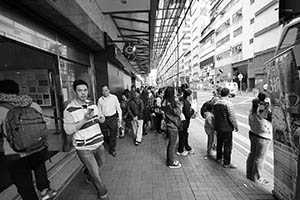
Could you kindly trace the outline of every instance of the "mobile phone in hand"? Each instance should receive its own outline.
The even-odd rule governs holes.
[[[92,108],[88,108],[88,111],[87,111],[89,115],[91,115],[93,111],[93,109]]]

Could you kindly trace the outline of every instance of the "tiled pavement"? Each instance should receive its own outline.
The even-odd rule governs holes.
[[[229,169],[225,169],[213,160],[208,160],[204,158],[206,143],[206,137],[202,125],[199,121],[195,120],[191,123],[190,134],[190,144],[196,152],[196,154],[178,158],[181,162],[183,167],[179,169],[169,169],[165,164],[165,153],[167,142],[162,136],[155,133],[151,133],[144,137],[142,145],[136,147],[129,136],[118,140],[118,156],[115,158],[109,155],[106,156],[106,162],[101,172],[107,187],[108,187],[110,200],[222,200],[274,199],[270,190],[253,184],[245,178],[245,173],[239,168],[235,170]],[[78,173],[57,199],[62,200],[97,200],[96,192],[93,187],[85,183],[82,173]],[[241,164],[237,159],[233,159],[236,163]]]

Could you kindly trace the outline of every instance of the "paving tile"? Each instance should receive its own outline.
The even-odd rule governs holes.
[[[199,124],[195,119],[191,124],[190,133],[190,144],[197,153],[186,157],[176,157],[184,165],[179,169],[169,169],[165,164],[165,159],[167,142],[162,135],[152,132],[143,138],[143,143],[138,147],[133,145],[131,136],[127,136],[117,141],[117,151],[118,155],[116,158],[106,154],[106,162],[100,171],[103,179],[109,191],[110,200],[196,200],[241,200],[264,199],[274,199],[271,192],[260,186],[254,184],[245,178],[245,173],[238,170],[226,170],[220,165],[213,160],[204,158],[206,145],[206,136]],[[80,171],[71,182],[62,192],[56,200],[91,200],[97,198],[96,191],[92,186],[85,183],[83,174]],[[202,132],[199,133],[200,128]]]

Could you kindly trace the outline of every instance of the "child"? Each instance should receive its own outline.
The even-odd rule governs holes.
[[[207,109],[205,113],[205,121],[204,128],[208,138],[207,143],[207,157],[212,157],[212,150],[214,142],[215,134],[214,122],[213,105],[212,103],[208,103],[206,109]]]

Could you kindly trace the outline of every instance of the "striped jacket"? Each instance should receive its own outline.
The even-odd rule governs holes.
[[[78,150],[92,150],[96,149],[103,144],[103,135],[101,131],[99,121],[99,117],[100,113],[97,106],[92,102],[88,102],[86,107],[80,104],[74,99],[71,103],[69,103],[64,111],[64,128],[67,134],[72,135],[73,133],[73,143],[74,147]],[[84,116],[88,109],[86,108],[90,108],[94,110],[94,117],[83,125],[79,130],[76,128],[76,124],[84,118]]]

